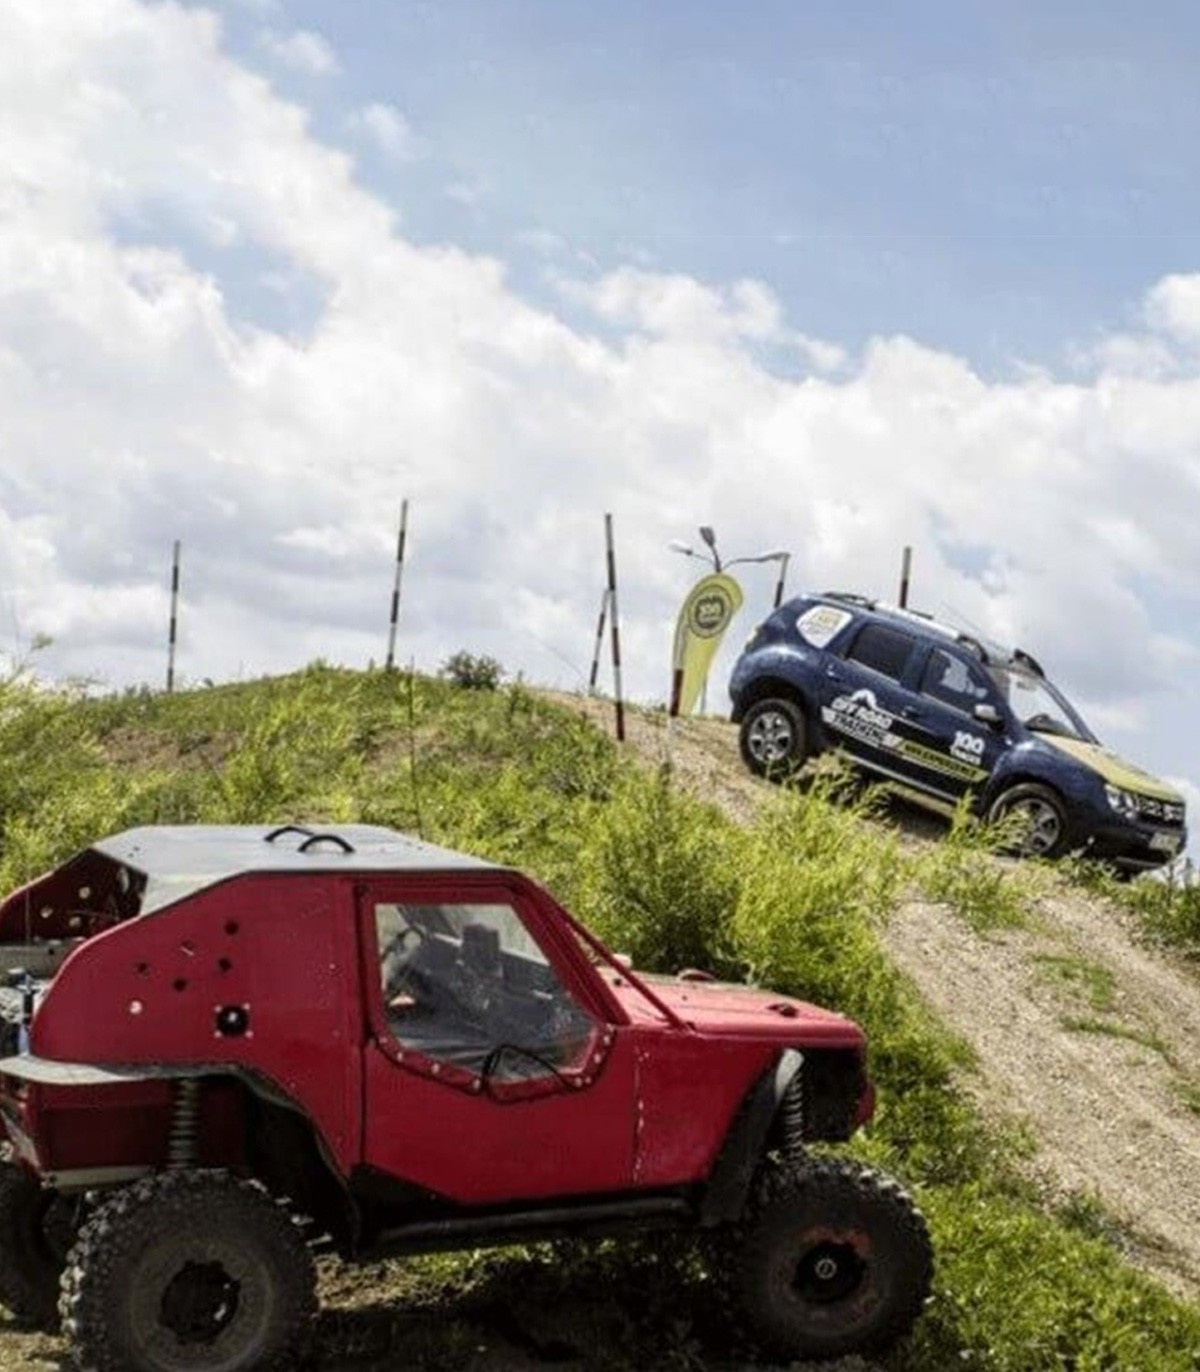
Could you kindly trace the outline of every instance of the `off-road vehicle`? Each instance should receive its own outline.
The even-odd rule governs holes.
[[[978,812],[992,821],[1013,814],[1020,851],[1048,858],[1079,850],[1128,874],[1159,866],[1181,854],[1186,844],[1184,799],[1175,789],[1104,748],[1077,711],[1028,652],[1001,648],[921,613],[845,592],[797,597],[775,611],[754,631],[731,675],[730,690],[744,761],[756,773],[788,776],[812,754],[835,749],[864,770],[925,805],[947,810],[969,793]]]
[[[318,833],[299,827],[141,827],[104,839],[0,903],[0,958],[12,984],[5,1003],[7,1054],[0,1062],[0,1113],[11,1151],[0,1181],[0,1298],[32,1319],[60,1318],[79,1365],[104,1372],[277,1367],[303,1340],[314,1309],[313,1251],[324,1246],[351,1260],[551,1238],[676,1229],[707,1240],[709,1267],[749,1337],[774,1356],[821,1357],[886,1346],[909,1331],[929,1291],[932,1259],[924,1220],[895,1181],[809,1145],[846,1140],[873,1112],[863,1033],[850,1019],[781,994],[718,983],[699,971],[668,978],[638,975],[521,873],[372,826]]]

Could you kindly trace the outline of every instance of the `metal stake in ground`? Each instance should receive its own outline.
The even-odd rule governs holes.
[[[403,567],[405,553],[408,507],[408,499],[402,499],[394,581],[391,602],[388,645],[385,666],[385,670],[392,671],[395,665],[395,652],[400,603]]]
[[[599,666],[608,606],[609,592],[607,587],[602,594],[593,653],[590,670],[588,688],[588,695],[595,695],[597,686]]]
[[[177,613],[180,578],[180,559],[181,545],[179,540],[175,540],[173,546],[169,632],[169,646],[166,685],[166,692],[172,694],[174,686],[176,647],[177,639]]]
[[[899,602],[901,608],[907,607],[912,556],[912,546],[905,546],[903,550]]]
[[[605,526],[608,581],[608,601],[611,614],[611,635],[616,717],[616,737],[618,741],[625,741],[624,710],[622,692],[616,570],[613,534],[612,513],[605,513]]]

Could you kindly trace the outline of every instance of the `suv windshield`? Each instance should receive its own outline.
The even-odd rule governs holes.
[[[1079,715],[1060,692],[1047,680],[1010,664],[1004,668],[992,667],[991,673],[1013,712],[1026,727],[1036,732],[1045,732],[1074,738],[1087,742],[1098,741]]]

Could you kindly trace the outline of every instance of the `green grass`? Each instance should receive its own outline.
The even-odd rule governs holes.
[[[1167,1044],[1157,1035],[1113,1021],[1090,1016],[1064,1016],[1060,1022],[1063,1028],[1070,1032],[1085,1033],[1127,1041],[1159,1054],[1169,1063],[1173,1063],[1173,1057]]]
[[[996,861],[996,856],[1011,839],[1005,827],[983,825],[972,813],[965,798],[955,810],[948,831],[927,852],[913,861],[913,876],[919,890],[929,900],[947,905],[977,933],[1024,927],[1029,923],[1030,911],[1040,892],[1035,868],[1025,865],[1013,871]]]
[[[681,793],[665,775],[638,766],[580,717],[521,688],[465,692],[444,681],[395,673],[349,673],[317,664],[290,677],[159,696],[140,691],[96,700],[38,692],[19,680],[0,684],[0,879],[7,890],[103,833],[143,822],[361,820],[387,824],[530,871],[606,940],[654,970],[696,965],[814,999],[859,1018],[870,1035],[879,1100],[876,1118],[853,1147],[912,1185],[931,1222],[938,1262],[934,1300],[910,1347],[891,1355],[892,1372],[939,1372],[958,1366],[1029,1372],[1193,1371],[1200,1363],[1200,1313],[1137,1272],[1077,1214],[1047,1204],[1024,1178],[1028,1139],[986,1126],[957,1084],[971,1068],[970,1052],[937,1023],[880,948],[879,930],[909,882],[919,880],[930,899],[946,900],[973,928],[1006,928],[1026,920],[1036,887],[1011,879],[964,820],[916,873],[890,830],[864,821],[870,801],[831,803],[833,780],[773,794],[747,827]],[[466,1353],[488,1338],[484,1311],[502,1311],[522,1296],[549,1317],[585,1289],[595,1311],[576,1310],[573,1327],[587,1367],[715,1367],[730,1356],[699,1264],[659,1245],[443,1258],[406,1269],[403,1294],[418,1313],[391,1324],[384,1365],[467,1366]],[[1079,986],[1087,997],[1103,996],[1102,980],[1079,969]]]
[[[1101,1013],[1111,1011],[1115,1005],[1115,979],[1111,970],[1104,965],[1075,954],[1060,955],[1038,954],[1033,960],[1038,969],[1040,977],[1047,983],[1083,997],[1091,1010]]]

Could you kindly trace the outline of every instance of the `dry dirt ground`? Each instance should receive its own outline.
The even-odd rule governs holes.
[[[1184,1295],[1200,1299],[1200,981],[1194,972],[1138,945],[1118,911],[1049,880],[1028,927],[981,935],[971,930],[947,908],[914,899],[902,904],[883,934],[889,951],[941,1017],[975,1048],[980,1069],[964,1083],[987,1113],[1024,1123],[1035,1146],[1030,1166],[1061,1196],[1080,1194],[1099,1201],[1132,1259]],[[535,1285],[516,1306],[473,1296],[424,1312],[395,1307],[396,1274],[383,1268],[331,1277],[326,1280],[321,1372],[370,1372],[399,1365],[452,1366],[465,1372],[523,1372],[553,1363],[567,1371],[596,1366],[595,1353],[618,1331],[604,1322],[622,1318],[620,1296],[591,1293],[576,1311],[538,1300]],[[716,720],[678,721],[669,740],[672,766],[678,780],[740,820],[746,820],[770,790],[747,774],[738,759],[735,728]],[[19,1332],[0,1315],[0,1372],[39,1372],[64,1366],[60,1341]],[[667,760],[667,735],[663,715],[633,710],[627,713],[627,746],[654,764]],[[907,843],[936,842],[939,823],[908,812],[896,815]],[[612,729],[611,703],[566,696],[563,701]],[[448,1351],[436,1332],[450,1319],[464,1331],[450,1364],[443,1361]],[[867,1363],[851,1358],[830,1372],[871,1372]],[[427,1325],[433,1362],[419,1358]],[[574,1348],[581,1330],[588,1330],[589,1348]]]
[[[974,1047],[980,1068],[965,1084],[988,1114],[1024,1124],[1036,1146],[1031,1164],[1053,1192],[1098,1199],[1131,1258],[1185,1297],[1200,1298],[1200,976],[1197,971],[1138,944],[1127,919],[1110,905],[1047,877],[1027,928],[976,934],[948,908],[915,899],[904,901],[882,935],[889,952],[942,1019]],[[670,742],[671,764],[679,780],[741,821],[770,789],[748,775],[739,759],[735,726],[718,720],[676,721]],[[667,728],[662,714],[627,711],[627,744],[654,763],[667,760]],[[892,813],[908,843],[935,842],[944,826],[936,819],[897,807]],[[576,698],[576,707],[613,728],[612,703]]]

